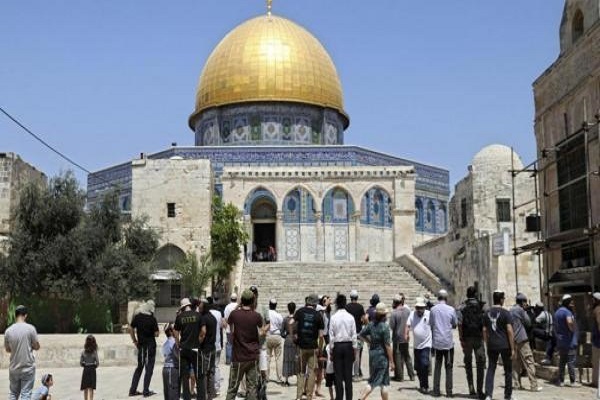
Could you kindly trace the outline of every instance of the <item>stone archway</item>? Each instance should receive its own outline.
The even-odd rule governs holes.
[[[251,257],[252,261],[276,261],[277,235],[277,203],[272,193],[265,188],[259,188],[252,192],[246,204],[246,211],[250,218],[251,228]]]

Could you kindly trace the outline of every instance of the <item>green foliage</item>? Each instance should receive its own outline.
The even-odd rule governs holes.
[[[174,266],[175,270],[182,276],[181,281],[184,287],[191,297],[199,297],[213,277],[217,275],[223,268],[221,263],[214,261],[210,254],[205,254],[201,256],[199,262],[196,253],[192,252],[188,252],[183,260]]]
[[[242,212],[232,204],[224,204],[218,195],[213,198],[212,209],[211,244],[211,250],[212,258],[219,261],[220,266],[216,272],[216,276],[220,278],[224,278],[228,276],[232,269],[239,260],[241,251],[240,250],[241,246],[248,240],[248,235],[243,226],[241,220]]]
[[[158,246],[158,234],[146,226],[144,220],[135,219],[125,225],[122,220],[116,191],[108,192],[98,206],[84,213],[85,195],[79,186],[72,173],[68,172],[51,180],[47,189],[31,183],[23,188],[14,216],[14,228],[9,237],[7,257],[0,258],[0,293],[4,291],[13,297],[23,297],[25,305],[36,299],[52,299],[54,310],[50,308],[48,312],[53,319],[62,312],[66,321],[56,328],[70,330],[76,314],[76,310],[69,316],[71,304],[79,303],[83,299],[89,299],[97,304],[112,304],[136,297],[148,297],[153,293],[154,287],[148,278],[151,273],[151,260]],[[91,312],[102,326],[106,326],[104,311],[98,310]],[[84,323],[87,312],[77,317]]]

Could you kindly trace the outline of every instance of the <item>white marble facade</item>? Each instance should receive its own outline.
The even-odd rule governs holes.
[[[273,224],[275,246],[278,261],[315,262],[329,261],[333,262],[356,261],[389,261],[411,251],[415,232],[414,221],[415,174],[412,167],[377,167],[226,167],[222,174],[223,192],[223,201],[232,203],[244,212],[244,222],[251,239],[246,248],[248,259],[256,247],[255,224]],[[361,201],[374,188],[385,194],[388,200],[385,213],[388,218],[379,225],[370,224],[361,217]],[[304,211],[308,210],[309,217],[294,219],[289,217],[284,207],[290,207],[286,200],[294,192],[305,193],[301,205]],[[273,207],[265,212],[265,208],[260,208],[262,202],[267,202]],[[331,199],[333,192],[338,197],[332,200],[332,206],[327,206],[327,198]]]

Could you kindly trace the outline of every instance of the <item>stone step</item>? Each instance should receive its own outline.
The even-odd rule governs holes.
[[[392,298],[399,292],[405,293],[408,305],[414,304],[416,298],[424,295],[428,290],[415,279],[400,264],[392,262],[336,263],[263,262],[255,262],[246,264],[242,272],[242,287],[256,285],[259,289],[259,302],[261,307],[267,304],[269,298],[277,298],[279,306],[279,311],[283,311],[288,302],[293,301],[299,304],[303,304],[305,298],[309,293],[326,294],[333,297],[339,292],[347,294],[354,289],[359,292],[359,300],[363,305],[367,306],[372,293],[378,293],[382,301],[391,306]]]

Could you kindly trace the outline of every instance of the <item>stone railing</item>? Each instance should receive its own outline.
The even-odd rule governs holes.
[[[52,368],[79,367],[80,358],[87,334],[42,334],[38,336],[40,344],[40,350],[35,352],[36,367],[44,369]],[[137,362],[137,351],[128,334],[94,334],[98,344],[98,355],[101,366],[134,366]],[[10,354],[3,349],[0,353],[0,369],[6,369],[9,365]],[[159,349],[165,338],[163,334],[157,340],[157,345]],[[161,352],[157,350],[157,364],[162,364]],[[4,337],[0,334],[0,341],[4,343]]]
[[[449,284],[443,281],[416,257],[411,254],[405,254],[395,260],[426,288],[433,293],[437,293],[439,290],[444,289],[448,290],[452,293],[453,291]]]

